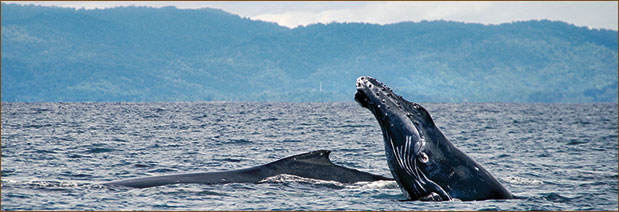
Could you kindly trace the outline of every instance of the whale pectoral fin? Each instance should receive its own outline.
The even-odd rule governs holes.
[[[431,193],[427,195],[420,198],[419,200],[422,201],[443,201],[443,199],[440,195],[435,192],[431,192]]]

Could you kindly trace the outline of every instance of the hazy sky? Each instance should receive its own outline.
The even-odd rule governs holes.
[[[383,2],[364,2],[311,2],[307,1],[301,2],[222,2],[210,1],[206,2],[192,1],[177,1],[169,2],[157,1],[149,2],[137,1],[127,2],[117,1],[109,2],[95,1],[91,2],[75,1],[66,1],[56,2],[50,1],[48,2],[16,2],[22,4],[53,5],[58,6],[90,9],[132,5],[157,7],[172,6],[179,8],[202,8],[206,7],[222,9],[231,13],[257,20],[275,22],[283,26],[293,27],[315,23],[342,22],[362,22],[384,24],[405,21],[438,20],[448,20],[472,23],[497,24],[515,21],[538,19],[560,20],[580,26],[586,26],[594,28],[618,29],[618,1],[612,1],[594,2],[590,1],[582,2],[529,2],[484,2],[480,1],[470,2]]]

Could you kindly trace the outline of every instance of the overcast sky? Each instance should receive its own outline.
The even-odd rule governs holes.
[[[283,26],[293,27],[315,23],[344,22],[362,22],[384,24],[406,21],[437,20],[447,20],[471,23],[494,24],[535,19],[559,20],[579,26],[587,26],[591,28],[601,28],[617,30],[618,26],[618,1],[594,2],[590,1],[584,2],[529,2],[483,2],[479,1],[471,2],[398,2],[370,2],[366,1],[360,2],[310,2],[306,1],[302,2],[218,2],[180,1],[166,2],[160,1],[144,2],[136,1],[130,2],[114,1],[110,2],[96,1],[91,2],[75,1],[63,1],[57,2],[49,1],[47,2],[16,2],[20,4],[52,5],[57,6],[89,9],[122,6],[149,6],[154,7],[175,6],[179,8],[190,9],[207,7],[222,9],[231,13],[257,20],[275,22]]]

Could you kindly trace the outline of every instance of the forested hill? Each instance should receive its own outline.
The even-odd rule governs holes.
[[[172,7],[158,8],[132,7],[92,10],[78,10],[65,8],[1,4],[1,101],[10,101],[290,101],[353,101],[355,79],[363,74],[376,77],[410,100],[420,102],[618,102],[618,31],[590,29],[556,21],[538,20],[492,25],[471,24],[443,21],[404,22],[385,25],[354,23],[317,24],[291,29],[272,23],[251,20],[216,9],[183,10]]]

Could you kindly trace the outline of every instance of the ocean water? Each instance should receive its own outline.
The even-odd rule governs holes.
[[[390,176],[384,153],[382,134],[373,114],[354,103],[266,103],[242,102],[164,103],[1,103],[1,210],[613,210],[618,211],[618,104],[559,104],[429,103],[423,104],[452,143],[490,171],[517,199],[505,200],[430,202],[406,201],[394,181],[350,184],[282,176],[259,183],[240,183],[213,185],[188,184],[164,186],[140,189],[98,186],[98,183],[135,177],[238,169],[260,165],[293,155],[321,149],[332,150],[331,159],[336,164],[380,175]]]

